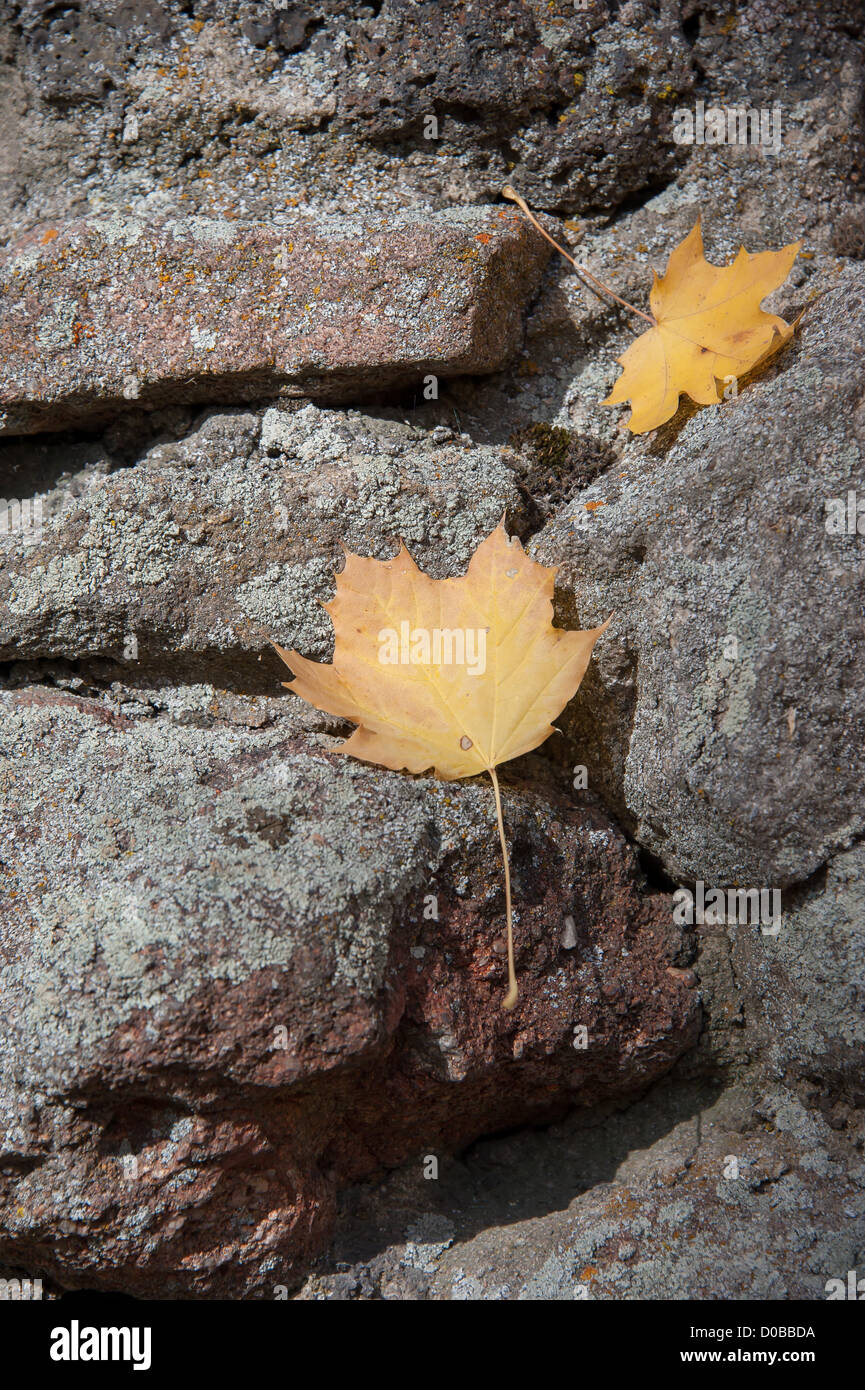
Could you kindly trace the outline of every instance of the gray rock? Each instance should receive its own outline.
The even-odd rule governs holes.
[[[666,440],[630,442],[618,463],[554,518],[533,542],[535,558],[561,565],[562,619],[585,627],[617,613],[571,725],[575,757],[591,766],[590,781],[673,877],[715,885],[781,887],[810,876],[830,855],[850,845],[865,827],[862,803],[865,696],[857,641],[865,597],[865,536],[827,532],[830,499],[844,499],[862,480],[863,428],[860,410],[861,343],[865,325],[865,272],[851,267],[821,283],[828,293],[807,312],[795,342],[765,374],[732,399],[669,428]]]
[[[554,257],[529,308],[523,350],[493,376],[443,380],[438,401],[410,389],[400,410],[243,409],[230,376],[198,419],[182,382],[163,378],[156,412],[138,374],[109,381],[121,417],[107,430],[95,395],[76,418],[84,434],[8,439],[0,446],[0,497],[44,505],[40,541],[0,528],[0,1259],[4,1273],[42,1275],[48,1295],[82,1285],[150,1295],[270,1297],[298,1287],[310,1299],[824,1299],[827,1281],[862,1263],[861,538],[824,532],[824,502],[860,485],[863,213],[863,77],[858,0],[746,1],[724,17],[710,4],[467,5],[277,6],[144,0],[65,7],[0,0],[0,245],[83,218],[116,227],[334,226],[333,214],[421,226],[434,210],[494,201],[509,180],[538,208],[573,218],[556,233],[616,292],[643,308],[655,270],[701,214],[710,261],[803,239],[805,253],[770,307],[792,318],[819,287],[833,292],[808,309],[797,344],[735,400],[634,443],[602,401],[633,323]],[[522,1001],[517,1018],[502,1015],[502,891],[489,787],[400,777],[334,755],[339,723],[285,694],[269,638],[327,659],[332,635],[322,610],[345,544],[384,559],[401,535],[430,574],[457,574],[500,516],[561,570],[559,621],[614,619],[558,738],[505,772],[505,819],[512,847]],[[785,887],[780,936],[733,924],[684,932],[673,922],[669,879]],[[780,113],[779,147],[675,145],[673,116],[699,99]],[[553,762],[589,764],[590,784],[636,841],[630,846],[590,793],[565,793]],[[92,353],[87,317],[60,306],[51,332]],[[578,1053],[573,1031],[587,1013],[598,1045]],[[440,921],[422,916],[429,892],[439,895]]]
[[[216,720],[205,730],[163,713],[141,719],[101,701],[37,685],[0,695],[4,957],[0,993],[0,1262],[15,1266],[30,1261],[65,1286],[120,1288],[146,1295],[273,1296],[274,1285],[294,1284],[328,1237],[337,1188],[425,1149],[465,1145],[482,1132],[644,1091],[692,1045],[699,1029],[699,993],[674,963],[687,946],[662,895],[645,894],[633,852],[597,807],[565,797],[547,778],[505,788],[505,816],[512,847],[520,1001],[512,1014],[504,1010],[503,890],[491,789],[384,772],[337,756],[331,739]],[[576,949],[560,948],[565,916],[580,924]]]
[[[464,570],[473,551],[508,510],[520,510],[515,479],[499,449],[458,441],[440,445],[410,426],[353,412],[337,414],[308,405],[293,412],[272,408],[263,415],[213,413],[179,442],[156,443],[134,466],[105,473],[90,463],[39,494],[43,504],[42,540],[24,544],[20,532],[0,536],[0,658],[108,656],[130,668],[172,655],[264,653],[273,640],[313,657],[330,655],[332,627],[320,604],[333,594],[333,574],[342,566],[343,545],[357,553],[389,558],[403,539],[421,566],[440,577]],[[27,445],[6,445],[16,461],[18,485],[27,485]],[[36,444],[28,458],[42,457]]]
[[[766,1062],[779,1075],[810,1082],[829,1104],[844,1107],[863,1105],[863,1065],[865,1061],[865,849],[860,845],[835,857],[809,882],[787,896],[781,929],[775,937],[744,930],[734,931],[732,958],[746,1008],[752,1017]]]
[[[3,148],[0,163],[0,231],[103,206],[184,208],[213,216],[227,212],[264,220],[311,199],[331,211],[366,211],[374,202],[394,212],[409,203],[432,206],[488,201],[511,176],[546,210],[613,209],[635,194],[672,176],[683,156],[670,137],[670,97],[692,91],[694,64],[678,16],[633,3],[618,15],[598,0],[585,12],[506,0],[495,6],[389,0],[383,6],[361,7],[336,0],[306,11],[216,0],[196,19],[176,0],[130,4],[99,3],[54,14],[32,3],[4,0],[0,108]],[[607,138],[614,119],[622,126],[615,143]]]
[[[845,1136],[790,1092],[762,1093],[737,1085],[716,1099],[708,1088],[671,1079],[623,1114],[571,1118],[544,1131],[484,1141],[461,1159],[443,1160],[437,1183],[425,1180],[421,1163],[405,1167],[382,1184],[360,1187],[342,1204],[339,1234],[327,1258],[303,1284],[297,1298],[314,1301],[385,1299],[442,1301],[825,1300],[829,1281],[857,1268],[865,1206],[865,1172],[854,1146],[862,1131],[854,1116]]]

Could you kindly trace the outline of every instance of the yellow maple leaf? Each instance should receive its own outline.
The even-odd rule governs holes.
[[[508,930],[509,992],[503,1004],[511,1009],[516,1002],[509,871],[496,766],[539,746],[554,730],[551,723],[575,693],[587,668],[593,646],[607,624],[587,631],[569,631],[552,627],[555,569],[528,559],[519,541],[507,538],[503,522],[476,550],[463,577],[436,580],[421,572],[402,543],[395,558],[383,562],[347,553],[332,602],[325,604],[336,633],[333,664],[317,663],[273,644],[296,678],[285,687],[315,706],[359,725],[338,751],[393,769],[419,773],[433,768],[437,776],[451,780],[488,772],[492,780],[504,863]]]
[[[715,267],[705,261],[700,220],[670,256],[666,273],[660,279],[655,273],[650,299],[654,324],[633,343],[618,360],[624,371],[603,404],[614,405],[630,399],[633,411],[627,424],[633,433],[643,433],[664,423],[675,414],[682,393],[701,405],[717,404],[723,398],[717,383],[740,378],[789,340],[793,330],[784,320],[759,308],[763,299],[785,281],[802,244],[798,241],[779,250],[750,255],[742,246],[730,266]]]

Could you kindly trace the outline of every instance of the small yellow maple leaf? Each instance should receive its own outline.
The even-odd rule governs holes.
[[[654,275],[650,301],[654,325],[640,336],[618,360],[624,370],[604,404],[613,405],[630,399],[633,411],[627,425],[633,433],[645,433],[670,419],[675,413],[682,393],[700,405],[717,404],[722,398],[717,382],[741,377],[786,343],[794,330],[784,320],[759,308],[763,299],[785,281],[802,244],[798,241],[779,250],[750,255],[742,246],[730,266],[717,267],[705,262],[700,219],[671,255],[664,276]]]
[[[503,522],[476,550],[463,577],[436,580],[421,572],[403,544],[393,560],[380,561],[347,553],[332,602],[323,605],[333,621],[335,640],[333,664],[317,663],[273,644],[296,678],[285,687],[315,706],[359,725],[338,751],[393,769],[421,773],[431,768],[445,780],[488,773],[492,779],[504,862],[508,929],[509,988],[505,1008],[516,1004],[509,873],[496,766],[539,746],[554,730],[551,723],[575,693],[586,670],[594,643],[608,624],[586,631],[569,631],[552,627],[555,569],[528,559],[519,541],[507,538]]]

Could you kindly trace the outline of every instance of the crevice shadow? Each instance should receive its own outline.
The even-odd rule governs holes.
[[[347,1265],[370,1264],[391,1247],[413,1239],[423,1241],[422,1231],[439,1229],[450,1243],[464,1243],[490,1227],[507,1227],[566,1210],[577,1198],[603,1185],[614,1183],[620,1166],[636,1151],[649,1149],[682,1124],[694,1123],[694,1145],[698,1142],[700,1113],[716,1102],[723,1088],[721,1081],[683,1081],[669,1075],[634,1102],[575,1110],[544,1128],[522,1128],[478,1139],[456,1157],[438,1159],[438,1176],[434,1181],[423,1177],[425,1155],[390,1174],[381,1182],[360,1184],[344,1189],[340,1196],[335,1234],[326,1255],[317,1262],[312,1272],[321,1277],[336,1274]]]

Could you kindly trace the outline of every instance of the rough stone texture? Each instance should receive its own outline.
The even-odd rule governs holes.
[[[300,1299],[579,1300],[818,1300],[827,1297],[826,1283],[862,1267],[865,1196],[862,1055],[865,1044],[865,933],[863,853],[861,847],[835,857],[825,872],[785,897],[784,926],[777,938],[733,924],[699,931],[693,970],[699,976],[705,1024],[699,1045],[643,1100],[623,1111],[601,1107],[536,1131],[484,1141],[457,1159],[443,1154],[438,1182],[426,1181],[420,1161],[403,1165],[384,1182],[350,1189],[342,1196],[335,1240],[297,1295]]]
[[[456,3],[452,0],[389,0],[373,6],[342,1],[281,9],[252,0],[218,0],[195,7],[195,17],[177,0],[90,3],[84,10],[45,11],[42,5],[4,0],[0,108],[5,137],[0,166],[0,230],[67,209],[74,214],[102,200],[152,207],[184,201],[196,211],[259,213],[316,199],[330,211],[367,211],[374,202],[398,208],[412,202],[436,206],[488,201],[512,175],[545,210],[613,209],[642,189],[672,177],[682,155],[670,138],[671,100],[692,92],[695,74],[689,43],[674,7],[631,3],[621,8],[596,0],[586,12],[544,0]]]
[[[861,1266],[865,1176],[860,1152],[851,1169],[848,1153],[862,1144],[861,1110],[842,1134],[813,1105],[786,1091],[768,1096],[739,1086],[717,1098],[703,1088],[671,1081],[622,1114],[574,1117],[541,1133],[524,1134],[477,1144],[463,1160],[443,1160],[438,1182],[424,1180],[421,1163],[399,1170],[383,1185],[359,1188],[345,1198],[333,1256],[304,1283],[299,1299],[558,1301],[585,1300],[823,1300],[828,1280]],[[765,1322],[782,1321],[774,1309]]]
[[[829,292],[806,313],[796,343],[766,375],[731,400],[688,418],[662,456],[654,443],[634,440],[611,469],[556,515],[533,544],[536,559],[561,563],[562,614],[587,626],[615,609],[618,613],[571,731],[591,764],[590,785],[600,786],[624,821],[673,876],[710,883],[782,886],[805,878],[865,831],[861,790],[865,776],[865,680],[860,649],[865,603],[865,535],[827,532],[827,502],[855,489],[863,463],[862,343],[865,332],[865,272],[857,266],[817,284]]]
[[[0,529],[0,612],[9,768],[0,855],[12,906],[0,918],[0,962],[21,991],[3,996],[9,1082],[1,1090],[6,1265],[64,1286],[272,1296],[279,1283],[309,1298],[824,1298],[826,1281],[862,1267],[861,537],[826,535],[825,502],[862,483],[860,390],[864,258],[862,5],[856,0],[644,3],[349,4],[283,9],[246,0],[46,6],[0,0],[0,245],[81,220],[117,227],[262,227],[281,242],[293,225],[331,236],[337,219],[414,224],[475,202],[491,220],[505,180],[564,223],[555,230],[604,282],[644,309],[652,276],[701,214],[710,261],[803,239],[803,254],[770,307],[792,319],[815,294],[793,347],[734,401],[633,442],[622,428],[623,410],[601,408],[634,323],[555,256],[547,264],[515,359],[483,378],[442,377],[437,400],[410,387],[363,414],[263,399],[252,412],[227,379],[204,418],[174,381],[155,410],[130,397],[110,427],[89,407],[78,431],[2,441],[0,497],[43,500],[44,537],[30,546]],[[281,693],[270,635],[326,660],[331,635],[317,600],[329,597],[340,542],[383,558],[401,533],[431,574],[454,574],[504,511],[510,528],[562,569],[560,621],[617,616],[555,741],[505,772],[528,1037],[501,1015],[501,888],[487,786],[446,787],[347,766],[331,752],[339,725]],[[731,924],[678,935],[670,919],[671,877],[784,887],[781,936]],[[780,146],[675,146],[671,116],[697,102],[780,108]],[[294,1012],[315,1044],[293,1039],[305,1079],[274,1079],[270,1024],[301,980]],[[604,1063],[569,1046],[574,1015],[549,1008],[561,970],[610,1043]],[[560,793],[564,768],[587,763],[591,793]],[[579,927],[574,951],[555,950],[568,910]],[[534,1128],[465,1146],[472,1137],[528,1119]],[[423,894],[438,891],[442,921],[422,919]],[[422,1176],[428,1153],[439,1157],[439,1181]],[[739,638],[736,661],[718,651],[725,636]],[[674,1063],[640,1102],[631,1095]]]
[[[752,1014],[764,1053],[775,1075],[808,1083],[822,1090],[831,1125],[853,1106],[863,1106],[865,1063],[865,850],[860,843],[851,851],[837,855],[815,877],[788,896],[783,929],[776,938],[759,939],[747,931],[736,933],[731,957],[745,1002]]]
[[[536,289],[551,248],[523,218],[503,209],[467,209],[458,213],[323,220],[297,219],[284,228],[198,219],[153,226],[131,218],[111,217],[34,230],[0,256],[0,424],[13,435],[97,421],[133,401],[140,407],[231,399],[238,401],[288,395],[347,400],[410,385],[422,392],[425,377],[488,372],[506,362],[520,343],[524,307]]]
[[[751,0],[724,14],[708,4],[596,0],[582,13],[568,0],[511,0],[498,4],[392,0],[372,7],[338,0],[288,12],[249,0],[215,0],[192,13],[177,0],[94,0],[83,10],[48,11],[29,0],[4,0],[0,13],[0,239],[40,222],[117,205],[149,216],[166,209],[267,218],[306,202],[336,213],[490,201],[509,178],[540,208],[563,215],[610,216],[703,163],[728,175],[730,163],[753,166],[748,212],[766,202],[766,216],[782,216],[786,200],[756,198],[766,161],[725,148],[676,146],[672,138],[672,109],[715,97],[741,105],[784,104],[784,156],[805,159],[814,215],[832,234],[862,236],[838,222],[859,176],[861,133],[856,85],[861,95],[859,0]],[[728,183],[718,201],[736,204]]]
[[[333,630],[319,603],[333,594],[333,573],[343,565],[343,544],[357,553],[391,557],[403,538],[420,564],[441,576],[464,570],[473,551],[507,511],[520,512],[516,481],[498,449],[477,446],[442,429],[436,436],[353,412],[336,414],[309,405],[298,409],[210,415],[180,439],[154,443],[132,468],[118,468],[116,455],[97,449],[69,476],[51,472],[51,460],[31,441],[0,446],[8,495],[31,478],[38,459],[47,458],[42,482],[43,536],[41,544],[21,547],[19,535],[0,536],[6,561],[0,574],[0,658],[103,656],[124,661],[124,648],[135,653],[132,669],[166,654],[268,654],[271,641],[330,659]],[[267,665],[271,682],[280,665],[274,659]]]
[[[694,975],[675,964],[688,947],[663,895],[643,897],[633,851],[591,802],[575,803],[544,782],[506,790],[506,820],[512,836],[521,1000],[513,1015],[503,1012],[502,886],[490,789],[388,775],[333,755],[325,740],[227,726],[201,731],[165,715],[135,720],[99,702],[38,687],[7,693],[3,701],[3,1118],[1,1259],[36,1263],[64,1282],[177,1295],[248,1295],[292,1280],[328,1234],[335,1188],[431,1146],[462,1146],[484,1131],[646,1089],[694,1041],[700,1024]],[[422,915],[429,891],[438,895],[438,921]],[[565,917],[574,923],[574,946],[562,946]],[[587,1028],[587,1048],[574,1046],[578,1027]]]

